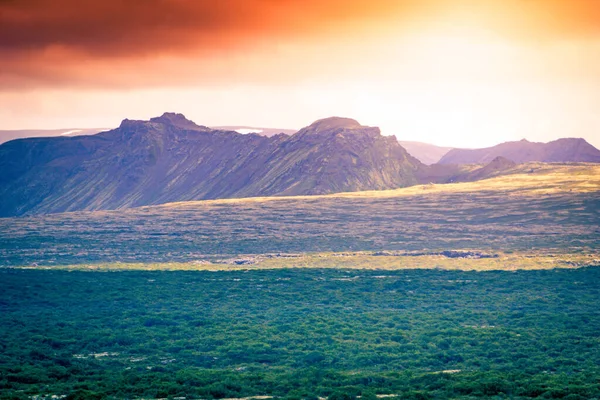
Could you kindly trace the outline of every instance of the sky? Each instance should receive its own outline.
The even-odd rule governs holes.
[[[600,0],[0,0],[0,129],[114,128],[124,119],[149,119],[166,111],[182,113],[198,124],[210,126],[237,125],[298,129],[318,119],[333,116],[351,117],[366,125],[380,127],[383,134],[446,146],[461,147],[484,147],[511,140],[549,141],[562,137],[582,137],[600,148]]]

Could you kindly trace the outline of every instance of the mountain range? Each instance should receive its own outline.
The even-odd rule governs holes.
[[[382,136],[379,128],[363,126],[353,119],[336,117],[319,120],[291,135],[284,133],[267,136],[253,133],[243,134],[230,130],[214,129],[194,123],[180,114],[167,113],[147,121],[124,119],[118,128],[93,135],[19,139],[0,144],[0,217],[85,210],[117,209],[193,200],[266,196],[314,195],[350,191],[391,189],[423,183],[441,183],[476,180],[511,172],[515,167],[515,162],[500,156],[483,165],[426,165],[413,156],[392,136]]]
[[[91,135],[101,132],[111,130],[106,128],[69,128],[65,129],[33,129],[11,130],[0,130],[0,144],[17,139],[39,137],[76,136]],[[216,126],[211,128],[215,130],[220,130],[233,131],[244,134],[251,133],[255,133],[264,136],[273,136],[282,133],[289,135],[295,134],[296,130],[245,126]]]
[[[517,163],[522,163],[535,161],[540,162],[592,162],[596,163],[600,162],[600,151],[583,139],[581,138],[562,138],[548,143],[530,142],[524,139],[520,141],[506,142],[489,148],[473,149],[452,149],[445,154],[439,161],[440,164],[475,164],[488,163],[497,157],[503,157],[508,159]]]
[[[279,134],[271,137],[214,129],[197,125],[180,114],[167,113],[149,121],[124,120],[117,129],[89,136],[20,139],[0,145],[0,216],[85,210],[114,209],[178,201],[238,197],[282,195],[302,195],[398,187],[417,184],[416,173],[423,165],[405,151],[393,137],[382,136],[378,128],[362,126],[354,120],[343,118],[330,118],[318,121],[292,135]]]
[[[398,140],[399,144],[403,147],[414,157],[426,165],[430,165],[438,163],[447,164],[477,164],[488,163],[497,157],[505,157],[518,163],[529,162],[600,162],[600,151],[583,139],[575,138],[563,138],[549,143],[539,143],[523,140],[516,142],[506,142],[492,147],[475,149],[467,149],[439,146],[428,143],[413,141]],[[109,130],[105,128],[96,128],[74,129],[19,130],[0,130],[0,144],[16,139],[38,137],[77,136],[90,135]],[[290,129],[271,128],[248,126],[210,126],[212,130],[231,131],[243,134],[254,133],[263,136],[271,137],[279,134],[292,135],[297,131]]]

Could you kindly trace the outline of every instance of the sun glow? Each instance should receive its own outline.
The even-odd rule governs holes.
[[[102,52],[82,51],[81,47],[51,44],[37,54],[20,52],[0,60],[0,85],[4,76],[10,84],[0,92],[0,117],[6,129],[117,126],[122,118],[147,119],[168,110],[179,111],[200,124],[211,126],[272,126],[295,129],[332,115],[351,117],[364,124],[381,127],[384,134],[446,146],[473,147],[487,146],[510,140],[548,141],[562,137],[583,137],[600,147],[600,31],[597,24],[600,7],[594,0],[571,2],[556,0],[460,0],[382,1],[372,6],[361,0],[336,1],[314,2],[296,2],[269,3],[268,21],[248,25],[236,19],[236,30],[225,24],[208,25],[188,37],[178,28],[170,33],[185,40],[176,48],[159,40],[151,50],[142,45],[133,31],[124,53],[110,54],[112,35],[99,43],[80,43],[97,47]],[[315,18],[309,25],[297,15],[309,15]],[[229,11],[223,5],[224,23]]]
[[[428,27],[409,35],[389,33],[387,37],[378,39],[375,45],[356,52],[367,55],[365,61],[357,60],[352,63],[353,72],[346,75],[342,83],[318,84],[306,90],[318,98],[320,108],[330,110],[336,115],[349,115],[366,124],[380,126],[384,134],[395,135],[404,140],[418,140],[447,146],[468,147],[490,146],[505,141],[523,139],[546,141],[568,136],[581,137],[590,132],[584,127],[598,127],[600,122],[590,105],[599,103],[598,85],[584,86],[577,76],[565,76],[554,67],[568,60],[574,64],[584,64],[573,59],[574,47],[538,46],[515,42],[478,27],[461,27],[453,29]]]

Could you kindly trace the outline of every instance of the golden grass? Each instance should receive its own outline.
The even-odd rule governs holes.
[[[249,255],[255,263],[238,265],[208,258],[192,262],[134,263],[109,263],[79,264],[60,266],[40,266],[23,268],[113,271],[128,270],[164,270],[217,271],[292,268],[326,268],[392,270],[413,269],[473,270],[481,271],[494,270],[512,271],[563,268],[575,268],[587,266],[600,266],[600,254],[593,246],[584,251],[580,244],[577,251],[568,244],[558,244],[550,249],[537,251],[512,253],[495,251],[497,258],[451,258],[435,255],[374,256],[372,252],[320,253],[308,253],[293,257],[275,257],[267,255]],[[531,198],[541,194],[580,193],[600,192],[600,165],[579,163],[575,164],[554,164],[530,163],[515,167],[510,174],[475,182],[446,184],[430,184],[392,190],[356,192],[317,196],[265,197],[183,202],[150,207],[156,210],[171,212],[170,208],[181,209],[227,204],[245,204],[253,208],[254,204],[284,200],[352,199],[371,199],[415,196],[415,202],[421,202],[419,196],[428,195],[483,193],[487,197],[504,199],[508,196]],[[298,201],[296,207],[314,208],[314,201]],[[235,219],[233,223],[254,226],[255,221]],[[504,216],[506,204],[498,205],[498,216]],[[234,229],[227,231],[227,235],[241,235]],[[252,215],[253,210],[243,210],[244,213]],[[511,248],[496,245],[497,250]],[[511,202],[520,205],[520,198]],[[389,226],[382,226],[381,229],[394,229]],[[437,209],[445,207],[441,203]],[[561,246],[565,250],[555,250]],[[553,213],[567,212],[559,210]]]
[[[258,203],[282,200],[307,200],[341,198],[349,199],[356,198],[383,198],[413,196],[428,194],[470,193],[486,191],[491,192],[503,192],[511,196],[565,193],[584,193],[600,191],[600,165],[583,163],[559,164],[537,163],[528,163],[519,165],[501,176],[473,182],[468,182],[441,184],[428,184],[388,190],[379,190],[355,192],[348,192],[324,195],[274,197],[259,197],[232,199],[224,199],[168,203],[163,205],[152,207],[180,207],[190,205],[206,205],[248,203]]]
[[[369,252],[346,252],[344,253],[316,253],[280,258],[259,255],[249,256],[255,259],[256,263],[240,265],[205,261],[178,263],[174,262],[166,263],[102,263],[54,266],[29,266],[20,268],[27,269],[78,270],[95,271],[121,271],[130,270],[149,271],[153,270],[164,271],[222,271],[305,268],[376,270],[438,269],[443,270],[490,271],[545,270],[559,268],[578,268],[590,266],[600,266],[600,253],[574,254],[546,253],[496,253],[498,258],[450,258],[439,255],[424,255],[376,256]]]

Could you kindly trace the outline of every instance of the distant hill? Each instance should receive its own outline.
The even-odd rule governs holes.
[[[178,201],[255,196],[324,194],[336,192],[394,188],[417,184],[417,171],[426,167],[407,153],[394,137],[381,136],[379,128],[363,126],[354,120],[334,117],[318,121],[290,136],[281,134],[270,137],[219,130],[197,125],[180,114],[167,113],[149,121],[124,120],[118,128],[91,136],[18,139],[0,146],[0,216],[84,210],[116,209]]]
[[[288,135],[294,134],[297,130],[287,129],[268,128],[245,126],[218,126],[210,128],[217,130],[224,130],[233,131],[244,134],[255,133],[259,135],[264,136],[270,137],[282,133]]]
[[[519,168],[517,164],[503,157],[498,157],[486,164],[435,164],[421,168],[417,173],[418,180],[422,183],[446,183],[469,182],[481,180],[502,175],[508,175],[522,172],[522,168]]]
[[[546,143],[530,142],[525,140],[503,143],[492,147],[479,149],[453,149],[443,156],[439,162],[441,164],[465,164],[488,163],[497,157],[503,157],[517,163],[534,162],[532,161],[545,162],[600,162],[600,151],[583,139],[579,138],[565,138]]]
[[[71,136],[92,135],[109,129],[100,128],[82,129],[71,128],[71,129],[38,130],[0,130],[0,144],[11,140],[24,138],[41,137]]]
[[[435,164],[440,161],[440,159],[452,149],[451,147],[442,147],[426,143],[411,141],[399,141],[400,145],[402,145],[410,154],[418,159],[423,163],[427,165]]]

